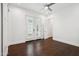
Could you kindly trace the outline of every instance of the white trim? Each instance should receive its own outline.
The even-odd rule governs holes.
[[[68,44],[79,47],[79,43],[71,42],[66,40],[55,38],[52,39],[63,43],[64,43]]]
[[[8,46],[16,44],[18,44],[26,42],[27,41],[19,41],[15,42],[11,42],[11,44],[9,41]]]

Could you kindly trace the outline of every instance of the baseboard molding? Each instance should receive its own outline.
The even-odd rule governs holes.
[[[47,37],[49,38],[45,38],[48,39],[52,39],[52,37]]]
[[[17,44],[24,43],[28,41],[33,41],[40,40],[42,39],[37,39],[35,40],[25,40],[13,42],[9,43],[8,46]]]
[[[79,47],[79,43],[72,42],[68,41],[62,39],[62,40],[57,38],[53,38],[53,40],[54,40],[64,43],[75,46]]]
[[[48,38],[44,38],[47,39],[52,39],[54,37],[46,37]]]
[[[18,41],[16,42],[12,42],[8,44],[8,46],[16,44],[24,43],[26,41]]]

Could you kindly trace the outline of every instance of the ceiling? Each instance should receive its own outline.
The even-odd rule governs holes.
[[[31,10],[41,14],[45,14],[43,15],[47,14],[48,10],[45,10],[44,7],[47,3],[9,3],[12,5],[18,6],[23,8]],[[72,3],[57,3],[53,5],[50,7],[53,11],[52,12],[52,13],[55,12],[59,11],[64,8],[68,6],[74,4]]]

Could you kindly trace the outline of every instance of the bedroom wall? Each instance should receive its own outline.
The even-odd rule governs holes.
[[[9,5],[8,8],[9,8],[8,15],[8,34],[9,32],[8,37],[8,45],[15,44],[23,42],[25,42],[25,28],[26,30],[25,21],[25,12],[19,8],[12,6]]]
[[[53,39],[61,42],[67,43],[72,45],[79,46],[79,4],[78,3],[74,4],[75,3],[72,4],[67,6],[64,8],[60,8],[62,9],[58,11],[60,12],[54,12],[52,20],[54,21],[52,21],[53,25]]]

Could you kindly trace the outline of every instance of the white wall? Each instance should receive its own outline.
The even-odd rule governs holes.
[[[66,43],[71,44],[77,46],[79,46],[79,4],[73,4],[66,6],[66,8],[60,8],[62,9],[58,12],[54,12],[52,20],[54,21],[52,22],[53,24],[53,36],[54,40],[60,41]]]
[[[8,45],[15,44],[23,42],[25,42],[25,28],[26,30],[25,21],[25,11],[24,11],[19,8],[11,6],[8,6],[9,10],[8,15]]]

